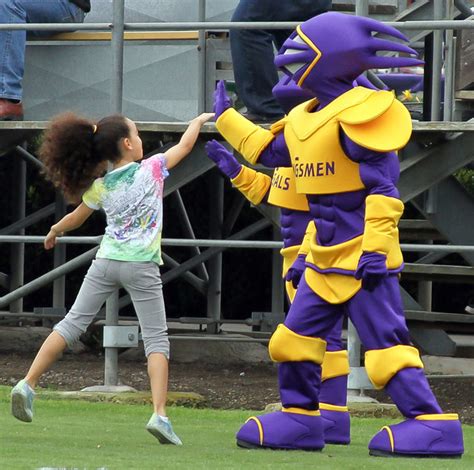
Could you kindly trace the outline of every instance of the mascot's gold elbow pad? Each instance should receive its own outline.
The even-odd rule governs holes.
[[[388,253],[394,248],[394,244],[398,246],[398,230],[397,226],[404,209],[404,205],[401,200],[383,195],[373,194],[366,197],[365,225],[362,246],[363,251]]]

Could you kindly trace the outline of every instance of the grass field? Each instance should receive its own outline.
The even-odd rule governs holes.
[[[464,426],[466,452],[461,460],[415,459],[385,459],[368,457],[367,444],[371,436],[391,420],[356,418],[352,419],[352,442],[350,446],[327,446],[322,453],[257,450],[242,450],[235,445],[234,433],[249,415],[250,411],[226,411],[172,407],[168,409],[176,431],[185,444],[181,447],[160,445],[144,428],[151,412],[149,406],[106,403],[93,403],[76,400],[37,400],[34,423],[23,423],[16,420],[10,415],[9,402],[9,388],[0,386],[0,470],[49,468],[104,469],[112,470],[121,469],[270,469],[400,469],[447,469],[474,468],[474,426]]]

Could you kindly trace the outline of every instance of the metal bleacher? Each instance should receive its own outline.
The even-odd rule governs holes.
[[[455,88],[455,78],[461,66],[455,67],[456,38],[441,32],[456,29],[455,23],[430,30],[430,24],[404,29],[417,49],[423,50],[427,40],[431,42],[433,52],[444,50],[446,82],[451,89],[446,88],[444,102],[429,93],[432,108],[424,106],[422,120],[414,120],[412,141],[401,153],[401,175],[399,187],[403,201],[417,210],[419,220],[401,220],[401,234],[405,241],[464,246],[460,253],[465,263],[462,267],[440,264],[446,253],[428,253],[420,249],[417,261],[408,263],[402,278],[419,282],[418,296],[403,291],[406,313],[413,339],[426,352],[443,355],[455,355],[455,345],[447,333],[460,331],[474,333],[474,317],[459,313],[433,312],[431,306],[431,282],[457,282],[474,285],[474,199],[452,174],[474,161],[474,125],[471,94]],[[126,32],[124,36],[122,112],[137,122],[140,131],[157,142],[157,146],[177,139],[186,127],[184,123],[203,110],[212,108],[212,93],[217,79],[233,79],[226,26],[238,0],[157,0],[126,0],[125,7]],[[73,110],[91,117],[99,117],[117,110],[110,104],[117,77],[112,73],[115,55],[110,52],[114,37],[109,28],[59,33],[47,39],[28,41],[27,48],[24,87],[25,120],[21,122],[0,122],[0,161],[13,158],[18,178],[17,193],[14,197],[15,222],[0,229],[0,241],[10,241],[3,237],[24,235],[25,229],[55,212],[58,216],[65,210],[61,199],[34,214],[26,215],[24,196],[26,189],[25,164],[41,165],[27,146],[45,127],[49,118],[63,110]],[[218,333],[224,321],[220,309],[223,246],[202,249],[195,243],[187,260],[178,262],[165,254],[168,271],[163,276],[165,283],[180,276],[207,300],[207,310],[197,319],[187,319],[188,323],[206,325],[208,333]],[[23,262],[25,238],[13,244],[10,272],[0,276],[0,283],[9,292],[0,299],[0,319],[20,318],[24,315],[21,298],[54,281],[52,308],[64,308],[64,275],[94,257],[92,252],[58,274],[47,272],[43,280],[34,280],[24,285]],[[368,7],[369,15],[381,20],[402,22],[430,21],[434,24],[460,16],[453,2],[379,0],[367,2],[334,0],[334,10],[359,13]],[[206,184],[212,185],[217,198],[206,209],[211,220],[208,239],[246,240],[278,220],[276,212],[268,207],[258,208],[263,218],[234,233],[233,227],[245,204],[243,200],[236,201],[230,213],[223,214],[222,202],[224,182],[217,173],[211,173]],[[211,170],[214,164],[205,156],[203,142],[218,135],[213,124],[207,124],[192,155],[178,167],[167,181],[166,192],[179,202],[175,218],[184,226],[190,240],[195,238],[180,192],[181,188]],[[93,9],[85,24],[110,24],[114,18],[113,3],[106,0],[92,0]],[[279,254],[274,250],[273,261],[274,273],[272,312],[279,313],[284,310]],[[156,24],[190,22],[189,30],[182,26],[173,31],[156,28]],[[64,244],[59,247],[53,269],[67,264]],[[427,85],[436,90],[436,73]],[[128,302],[125,296],[118,301],[120,306]],[[140,23],[140,29],[132,29],[135,23]],[[203,27],[203,20],[214,26]],[[444,117],[436,111],[443,107]],[[253,328],[260,327],[256,319]]]

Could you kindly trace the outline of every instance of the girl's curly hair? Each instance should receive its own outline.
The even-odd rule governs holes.
[[[49,127],[44,133],[43,140],[39,150],[39,156],[44,165],[44,173],[54,186],[62,191],[68,202],[78,203],[83,193],[104,170],[105,161],[115,162],[121,159],[120,143],[121,139],[130,137],[130,128],[126,118],[121,115],[114,115],[103,118],[97,123],[69,112],[56,116],[51,122]]]

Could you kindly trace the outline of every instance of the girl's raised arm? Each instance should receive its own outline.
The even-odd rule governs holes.
[[[203,113],[192,120],[180,140],[178,144],[172,147],[164,153],[166,162],[166,168],[170,169],[177,165],[180,161],[190,153],[198,137],[203,124],[213,118],[214,113]]]

